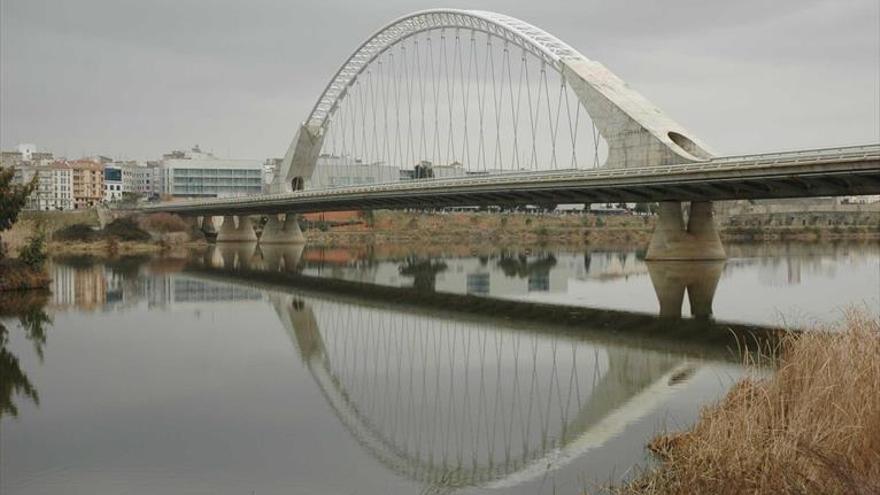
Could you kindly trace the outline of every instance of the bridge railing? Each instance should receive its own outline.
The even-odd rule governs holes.
[[[880,144],[734,156],[720,157],[701,162],[663,166],[635,168],[595,169],[586,170],[572,169],[549,171],[521,171],[501,174],[448,178],[420,179],[402,182],[391,182],[365,185],[315,189],[284,193],[263,194],[241,198],[224,198],[176,202],[173,207],[224,205],[242,206],[278,200],[384,192],[400,192],[429,189],[442,189],[454,187],[477,187],[483,185],[513,184],[525,182],[542,183],[575,179],[601,179],[639,176],[644,177],[673,174],[728,170],[743,170],[834,161],[855,161],[875,158],[880,160]],[[168,208],[168,204],[145,206],[145,210]]]

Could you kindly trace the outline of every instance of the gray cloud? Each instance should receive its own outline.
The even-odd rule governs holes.
[[[120,157],[151,158],[169,149],[198,143],[221,154],[258,158],[283,154],[297,125],[306,115],[323,86],[345,57],[372,32],[396,16],[437,4],[419,1],[358,2],[238,1],[4,0],[0,5],[0,141],[3,149],[21,142],[36,142],[41,148],[73,156],[98,152]],[[529,1],[515,0],[472,3],[463,7],[498,11],[529,21],[560,37],[589,57],[602,62],[720,152],[731,153],[880,141],[880,5],[874,0],[704,2],[696,0],[669,2]]]

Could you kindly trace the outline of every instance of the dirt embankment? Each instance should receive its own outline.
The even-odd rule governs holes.
[[[305,232],[309,241],[324,245],[350,245],[362,243],[415,243],[446,244],[467,243],[477,245],[488,243],[507,246],[552,244],[557,245],[583,245],[587,244],[620,245],[644,245],[648,243],[653,226],[653,216],[623,216],[511,214],[482,212],[464,213],[426,213],[387,211],[375,211],[358,223],[309,229]]]
[[[6,244],[8,253],[13,257],[26,242],[28,238],[38,231],[44,231],[48,243],[46,250],[52,256],[69,254],[123,255],[162,252],[172,248],[187,248],[204,247],[206,243],[205,238],[185,223],[174,225],[153,225],[141,218],[134,219],[146,235],[138,237],[122,231],[115,235],[100,231],[98,217],[94,210],[60,212],[23,212],[12,228],[2,234],[2,241]],[[94,233],[87,235],[60,236],[58,233],[78,226],[87,233],[91,229]],[[178,223],[183,220],[175,219]]]
[[[656,217],[632,215],[581,215],[488,213],[484,212],[450,213],[395,212],[379,210],[365,215],[361,221],[342,225],[319,224],[319,228],[308,229],[305,234],[310,241],[325,245],[353,245],[361,243],[458,243],[506,245],[539,245],[551,243],[558,245],[626,245],[648,246]],[[847,223],[847,219],[836,219],[832,222],[815,222],[779,220],[768,215],[766,218],[742,220],[735,217],[718,219],[719,233],[723,241],[769,241],[784,240],[817,241],[843,239],[880,239],[880,215]]]

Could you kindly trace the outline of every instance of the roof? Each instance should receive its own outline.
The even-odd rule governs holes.
[[[263,170],[263,161],[254,159],[222,159],[208,158],[206,159],[169,159],[163,161],[163,168],[188,169],[240,169]]]

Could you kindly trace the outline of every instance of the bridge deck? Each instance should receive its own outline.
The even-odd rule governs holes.
[[[170,202],[145,206],[141,210],[148,212],[170,212],[192,215],[295,213],[373,208],[401,209],[406,208],[434,208],[454,206],[472,206],[577,203],[753,199],[880,194],[880,144],[875,145],[717,158],[708,161],[667,166],[626,169],[560,170],[410,181],[349,187],[319,189],[244,197]]]

